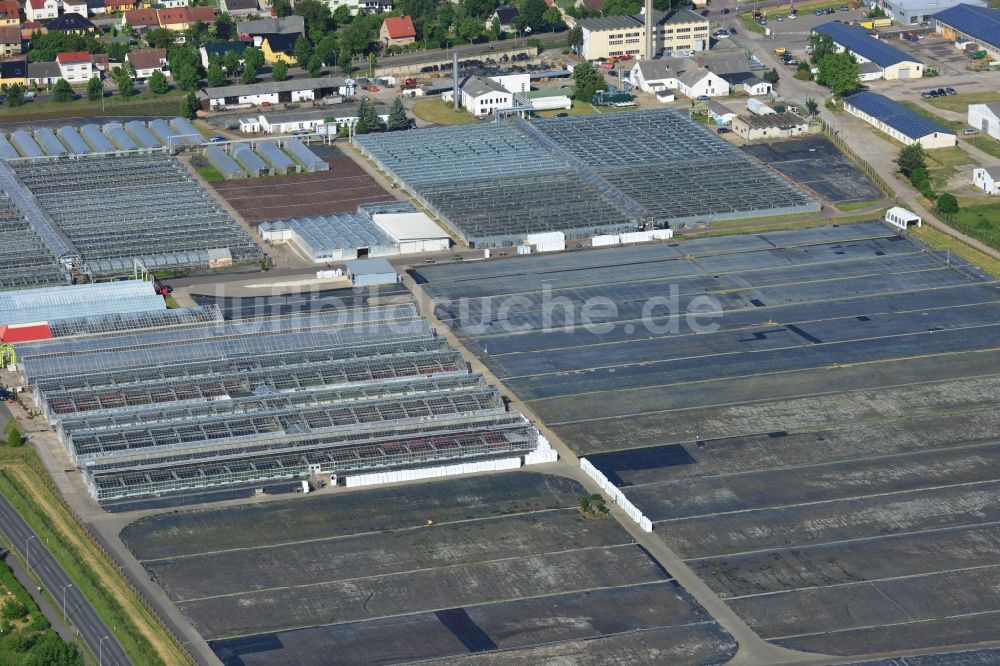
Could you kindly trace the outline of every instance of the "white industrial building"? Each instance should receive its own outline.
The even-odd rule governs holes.
[[[510,109],[515,106],[515,97],[530,90],[530,74],[514,74],[489,77],[469,76],[459,84],[460,106],[476,117],[481,118],[488,116],[496,110]],[[454,100],[453,90],[442,93],[442,98],[446,103]]]
[[[968,107],[968,124],[972,127],[983,132],[996,139],[1000,140],[1000,103],[989,103],[987,104],[970,104]]]
[[[257,227],[263,239],[268,242],[293,244],[302,254],[316,263],[340,262],[360,258],[447,251],[452,243],[449,235],[425,214],[418,211],[409,203],[397,202],[393,203],[363,205],[354,213],[344,213],[320,217],[298,218],[264,223]]]
[[[973,184],[977,187],[992,195],[996,195],[1000,194],[1000,166],[994,166],[992,167],[978,167],[973,170]]]
[[[235,85],[203,89],[197,93],[197,98],[205,110],[259,106],[265,104],[293,103],[316,100],[331,94],[339,94],[342,88],[346,87],[345,78],[325,78],[294,79],[277,82],[269,81],[247,85]]]
[[[873,0],[869,3],[874,7],[879,7],[883,9],[888,17],[893,19],[897,23],[904,25],[916,25],[930,21],[932,15],[960,4],[983,7],[988,6],[986,0]]]
[[[666,90],[674,90],[689,98],[695,99],[704,96],[713,97],[729,95],[730,89],[729,83],[693,58],[665,58],[656,60],[647,60],[636,62],[629,74],[629,79],[634,86],[647,93],[656,93]]]
[[[957,145],[957,138],[954,132],[887,97],[868,91],[862,91],[846,96],[843,100],[844,110],[868,123],[906,145],[918,143],[925,149],[951,147]]]
[[[332,131],[335,132],[341,127],[355,124],[358,120],[358,107],[353,105],[337,105],[310,111],[261,114],[240,119],[240,131],[249,134],[265,133],[270,134],[284,134],[297,131],[326,132],[328,126],[333,126]],[[375,108],[378,116],[383,123],[388,122],[388,108],[378,104]]]

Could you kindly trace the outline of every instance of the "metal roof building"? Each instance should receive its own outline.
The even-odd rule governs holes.
[[[181,117],[177,117],[170,120],[169,124],[176,134],[180,136],[184,143],[191,145],[200,145],[204,142],[201,133],[186,119]]]
[[[977,42],[980,48],[986,50],[992,54],[994,58],[1000,58],[1000,9],[994,9],[966,4],[960,4],[934,14],[935,29],[943,38],[951,40],[972,40]]]
[[[17,130],[10,135],[11,142],[21,155],[25,157],[43,157],[45,154],[27,131],[23,130]]]
[[[883,78],[888,80],[912,78],[921,78],[923,74],[923,65],[908,54],[882,41],[870,36],[867,30],[858,26],[849,25],[834,21],[815,26],[812,33],[829,35],[840,50],[850,51],[858,62],[873,62],[883,70]]]
[[[126,123],[124,127],[129,136],[133,139],[139,148],[160,148],[164,144],[151,133],[144,123],[134,120]]]
[[[879,0],[876,4],[884,10],[886,15],[902,25],[916,25],[930,20],[935,13],[959,4],[962,0]],[[986,7],[988,3],[984,0],[964,0],[967,4]]]
[[[296,163],[286,154],[272,141],[262,141],[257,146],[257,153],[266,160],[271,167],[274,173],[283,175],[290,172],[295,173],[301,171],[300,166]]]
[[[305,146],[297,139],[292,138],[286,140],[284,146],[289,153],[304,166],[307,171],[312,172],[329,170],[329,164],[320,158]]]
[[[270,168],[260,157],[253,152],[247,144],[243,144],[237,143],[232,145],[231,155],[244,169],[250,177],[258,177],[262,175],[266,175],[270,173]]]
[[[844,110],[868,122],[880,130],[907,145],[918,143],[925,149],[956,146],[956,135],[948,129],[889,98],[879,94],[863,91],[844,97]]]
[[[113,122],[104,125],[103,130],[105,137],[119,150],[135,150],[139,147],[125,131],[124,127],[121,123]]]
[[[164,119],[155,119],[149,123],[149,130],[165,147],[177,149],[187,142],[181,138],[178,132],[173,130]]]
[[[265,240],[293,242],[300,251],[316,263],[338,262],[366,255],[372,257],[399,254],[397,242],[363,213],[344,213],[320,217],[295,218],[288,220],[263,223],[257,228]]]
[[[364,259],[346,262],[347,272],[352,284],[356,287],[395,284],[398,280],[398,274],[391,264],[384,258]]]
[[[47,155],[56,157],[68,155],[69,151],[56,136],[50,128],[44,127],[39,129],[35,130],[34,135],[35,140],[42,148]]]
[[[243,169],[227,154],[222,149],[217,146],[212,145],[207,147],[205,151],[205,157],[213,167],[220,171],[223,177],[227,179],[241,178],[246,175]]]

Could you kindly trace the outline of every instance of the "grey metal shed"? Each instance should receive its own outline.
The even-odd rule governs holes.
[[[325,171],[329,170],[329,164],[321,159],[299,141],[298,139],[290,138],[285,141],[285,149],[310,172]]]
[[[389,262],[383,258],[362,259],[345,262],[349,278],[354,286],[372,286],[388,284],[395,284],[398,280],[398,274]]]
[[[286,154],[272,141],[262,141],[257,146],[256,152],[270,164],[274,173],[285,175],[290,172],[295,173],[301,171],[301,167]]]
[[[266,163],[245,144],[233,144],[231,154],[234,159],[239,163],[250,176],[255,177],[270,174],[270,169]]]
[[[246,175],[243,169],[227,154],[217,146],[208,146],[205,151],[205,157],[211,165],[217,169],[225,179],[230,179],[241,178]]]

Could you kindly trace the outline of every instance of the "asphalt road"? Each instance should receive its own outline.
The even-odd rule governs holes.
[[[100,656],[102,666],[126,666],[132,663],[128,658],[120,643],[75,585],[66,588],[72,581],[42,542],[5,498],[0,494],[0,529],[21,556],[26,558],[30,571],[34,573],[56,603],[61,605],[65,586],[66,611],[69,621],[79,632],[82,638],[95,657]]]

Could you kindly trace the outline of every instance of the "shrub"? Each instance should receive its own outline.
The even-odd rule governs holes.
[[[13,597],[8,597],[0,607],[0,617],[10,621],[22,619],[27,616],[29,611],[27,606]]]

